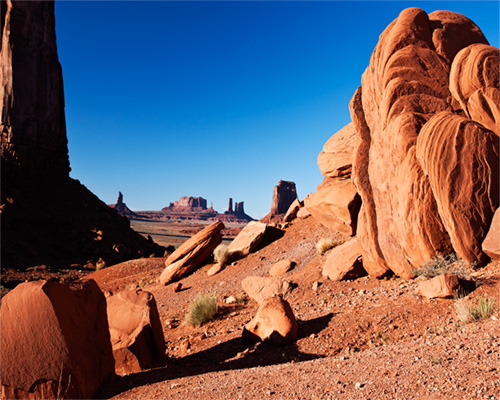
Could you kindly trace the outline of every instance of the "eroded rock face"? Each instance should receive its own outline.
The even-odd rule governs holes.
[[[332,178],[344,176],[351,176],[353,160],[354,160],[354,152],[359,143],[359,139],[356,133],[353,123],[351,122],[335,134],[324,144],[323,148],[318,157],[318,165],[323,176]]]
[[[39,398],[56,398],[59,389],[65,398],[85,399],[92,398],[102,383],[114,374],[114,365],[106,312],[106,299],[94,280],[78,281],[70,286],[51,281],[36,281],[20,284],[2,299],[0,311],[1,325],[2,392],[6,398],[26,398],[33,395]]]
[[[162,328],[154,296],[148,292],[140,290],[130,290],[121,292],[107,298],[107,311],[111,342],[115,361],[115,372],[120,375],[130,374],[152,366],[156,362],[160,362],[165,354],[165,345]]]
[[[362,202],[358,217],[356,234],[363,251],[363,265],[370,276],[381,276],[389,270],[404,278],[412,277],[412,270],[438,253],[448,254],[454,251],[469,261],[486,259],[480,248],[498,201],[498,143],[493,143],[491,130],[498,119],[495,107],[495,87],[498,83],[498,49],[491,48],[477,26],[465,16],[445,11],[439,11],[428,15],[420,8],[408,8],[383,31],[362,79],[362,85],[355,93],[350,104],[352,123],[359,139],[354,152],[352,178]],[[458,194],[462,185],[465,189],[463,197]],[[333,168],[322,167],[327,172]],[[458,210],[466,210],[462,216]]]
[[[166,267],[160,276],[159,282],[164,285],[180,279],[190,273],[205,262],[215,249],[222,241],[222,236],[221,232],[224,228],[223,222],[214,222],[193,236],[185,242],[166,259]]]
[[[263,341],[268,340],[277,345],[281,345],[294,342],[297,338],[298,332],[298,324],[291,308],[288,302],[284,300],[279,296],[275,296],[267,299],[260,305],[256,315],[245,327],[242,334],[244,339],[251,341]]]

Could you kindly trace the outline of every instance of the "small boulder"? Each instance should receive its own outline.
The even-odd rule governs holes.
[[[298,210],[299,211],[302,207],[302,205],[298,198],[293,201],[293,202],[288,209],[284,217],[282,222],[285,223],[290,222],[297,217]]]
[[[202,264],[208,259],[215,249],[222,241],[222,234],[221,232],[224,228],[224,224],[220,222],[215,222],[193,236],[184,243],[173,253],[168,257],[165,263],[166,267],[159,278],[159,282],[164,285],[182,278],[190,273]]]
[[[284,300],[279,296],[273,296],[265,300],[260,306],[255,317],[244,327],[242,335],[243,339],[254,342],[268,340],[274,344],[281,345],[294,342],[297,338],[298,332],[298,324],[291,308],[288,302]]]
[[[354,279],[367,274],[362,265],[362,249],[356,237],[332,249],[327,257],[323,266],[323,270],[322,275],[325,276],[334,281],[339,281],[345,279]]]
[[[269,274],[274,277],[281,276],[285,274],[292,269],[293,269],[296,263],[294,261],[288,260],[281,260],[273,265],[270,270]]]
[[[236,237],[229,245],[227,249],[228,256],[232,260],[238,259],[244,257],[255,250],[262,240],[266,232],[267,225],[261,222],[253,221],[246,225]]]
[[[114,375],[114,364],[106,315],[106,299],[94,280],[87,279],[67,285],[52,281],[34,281],[20,284],[2,299],[0,310],[2,372],[1,370],[2,398],[59,398],[58,393],[66,398],[79,399],[88,399],[93,397],[101,385],[110,377]]]
[[[418,282],[417,292],[423,296],[430,299],[433,298],[441,298],[452,297],[460,287],[460,282],[457,276],[458,275],[446,273],[435,277],[428,280]]]
[[[274,295],[285,295],[292,290],[289,282],[281,280],[277,278],[265,277],[250,276],[242,280],[242,287],[249,297],[259,304],[263,303],[264,300]]]
[[[177,282],[173,287],[172,289],[174,293],[180,292],[181,291],[183,286],[181,282]]]
[[[140,371],[151,366],[156,362],[160,362],[165,354],[165,345],[163,332],[154,296],[148,292],[140,290],[131,290],[121,292],[107,298],[107,309],[112,348],[115,361],[115,372],[120,375],[124,375]]]
[[[488,233],[482,243],[482,249],[486,255],[495,260],[500,260],[500,208],[495,211]]]
[[[307,208],[305,207],[303,207],[298,210],[296,217],[302,219],[308,218],[311,214]]]

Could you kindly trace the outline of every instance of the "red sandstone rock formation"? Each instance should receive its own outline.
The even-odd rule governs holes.
[[[280,180],[274,188],[272,203],[270,213],[264,217],[259,221],[266,223],[281,223],[290,206],[297,198],[296,188],[294,182]]]
[[[87,399],[92,398],[102,383],[115,372],[106,312],[106,299],[94,280],[83,280],[68,286],[52,281],[41,281],[22,283],[4,297],[0,307],[2,376],[2,398],[58,398]]]
[[[29,1],[2,1],[2,32],[0,86],[1,115],[0,128],[2,133],[1,154],[2,186],[1,201],[2,205],[1,244],[2,268],[21,268],[42,264],[54,267],[66,267],[71,264],[102,258],[109,264],[154,253],[163,254],[163,249],[134,232],[129,226],[129,222],[107,206],[77,181],[69,178],[69,164],[64,109],[64,99],[61,67],[58,60],[55,34],[54,3],[50,1],[35,2]]]
[[[165,345],[162,327],[154,297],[151,293],[140,290],[130,290],[121,292],[107,298],[107,311],[113,355],[115,362],[115,372],[120,375],[124,375],[140,371],[146,368],[153,366],[155,362],[161,362],[165,354]]]
[[[255,317],[249,323],[245,325],[242,335],[245,340],[254,341],[262,341],[269,340],[272,344],[281,345],[294,342],[297,338],[298,332],[298,324],[296,320],[291,307],[288,302],[277,296],[266,299],[260,306]]]
[[[190,273],[208,259],[215,249],[222,241],[222,236],[221,232],[224,228],[223,222],[215,222],[196,234],[185,242],[166,259],[166,267],[159,278],[159,282],[164,285],[180,279]]]
[[[390,270],[404,278],[411,277],[413,268],[432,258],[438,252],[445,254],[454,251],[467,260],[484,263],[487,259],[480,246],[490,226],[493,215],[499,204],[499,162],[498,129],[499,111],[498,102],[499,50],[490,46],[477,26],[465,16],[446,11],[438,11],[428,15],[417,7],[404,10],[383,32],[362,78],[362,85],[355,93],[350,104],[352,122],[328,141],[317,162],[327,179],[348,171],[348,144],[353,143],[352,180],[362,201],[357,221],[356,235],[363,250],[363,266],[370,275],[378,277]],[[330,204],[334,203],[336,187],[333,183],[329,189],[320,188],[311,198]],[[342,214],[332,206],[329,219],[338,218]],[[353,127],[358,140],[346,140]],[[309,209],[307,198],[304,206]],[[312,206],[310,212],[315,217]]]
[[[140,216],[128,208],[126,204],[123,201],[123,195],[120,191],[116,202],[114,205],[110,205],[108,206],[114,209],[121,215],[126,217],[130,219],[137,218]]]

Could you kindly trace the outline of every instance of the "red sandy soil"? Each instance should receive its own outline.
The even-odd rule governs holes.
[[[127,399],[425,399],[500,399],[500,313],[498,309],[492,318],[468,324],[459,322],[452,299],[427,300],[414,293],[419,279],[407,281],[394,277],[379,280],[363,277],[353,281],[333,282],[321,276],[322,264],[327,256],[318,256],[315,246],[319,239],[335,236],[331,231],[309,218],[292,221],[283,237],[209,278],[206,273],[212,265],[206,265],[182,280],[183,291],[173,293],[173,285],[163,286],[155,282],[164,267],[164,258],[135,260],[90,274],[106,293],[139,287],[154,293],[163,327],[167,349],[165,364],[149,370],[116,379],[103,388],[99,398]],[[241,304],[225,304],[225,297],[242,295],[241,282],[248,275],[267,276],[272,264],[283,259],[290,259],[298,264],[283,277],[295,288],[285,298],[289,301],[299,322],[299,338],[294,345],[275,347],[265,343],[252,345],[241,341],[242,328],[257,313],[257,304],[251,300]],[[191,302],[200,291],[217,294],[220,308],[216,319],[195,329],[182,323]],[[475,299],[481,296],[495,297],[500,305],[500,263],[494,262],[472,274],[478,286],[468,297]],[[73,271],[73,277],[62,274],[69,280],[89,273]],[[312,290],[313,282],[320,282],[317,291]],[[48,272],[38,271],[40,278]]]
[[[91,275],[105,291],[114,292],[139,285],[155,295],[164,330],[168,359],[163,366],[117,379],[104,389],[100,397],[118,399],[260,399],[264,398],[287,399],[352,399],[500,399],[500,327],[498,310],[492,319],[466,324],[459,322],[452,299],[427,300],[414,293],[418,280],[407,281],[397,278],[378,280],[365,277],[353,281],[333,282],[321,276],[321,266],[326,256],[317,255],[315,246],[320,238],[334,236],[331,231],[310,219],[293,221],[282,238],[211,277],[206,274],[211,265],[204,266],[182,281],[184,290],[175,294],[171,285],[164,287],[154,281],[164,268],[162,259],[135,262],[118,270],[111,267]],[[267,276],[272,265],[283,258],[297,261],[296,267],[284,276],[295,288],[287,297],[299,322],[299,339],[294,345],[275,347],[268,344],[251,345],[241,341],[242,328],[257,312],[257,304],[252,301],[242,304],[227,305],[224,298],[242,294],[241,280],[250,275]],[[215,320],[194,329],[182,322],[192,300],[199,292],[210,292],[218,295],[220,310]],[[468,297],[493,296],[500,303],[499,283],[500,267],[499,263],[490,263],[487,267],[474,273],[478,287]],[[311,285],[316,281],[321,284],[315,292]]]

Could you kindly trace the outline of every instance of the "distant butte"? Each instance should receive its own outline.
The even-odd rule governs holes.
[[[172,202],[160,211],[131,211],[123,201],[123,196],[120,191],[116,204],[108,206],[115,209],[120,214],[130,219],[170,220],[180,220],[215,221],[239,223],[245,223],[255,220],[244,212],[244,202],[236,202],[233,211],[233,199],[229,197],[228,206],[228,210],[223,213],[218,213],[213,207],[213,202],[207,209],[207,200],[202,197],[183,196],[177,201]]]

